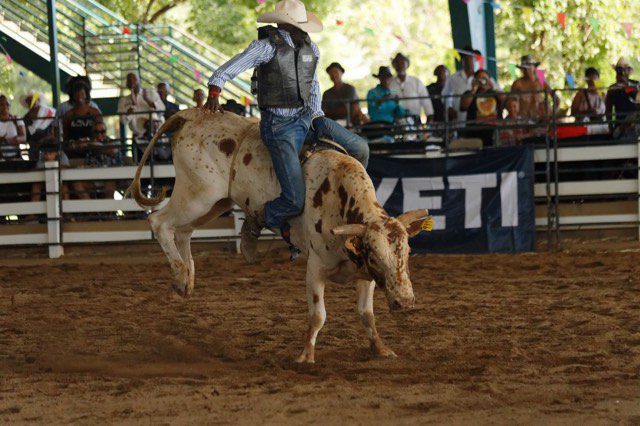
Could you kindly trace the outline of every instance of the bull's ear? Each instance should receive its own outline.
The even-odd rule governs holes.
[[[403,214],[397,218],[405,227],[410,238],[415,236],[422,230],[430,231],[433,225],[433,220],[428,214],[428,210],[424,209],[420,209],[416,210],[410,211]]]
[[[362,224],[349,224],[347,225],[342,225],[334,228],[330,231],[334,235],[340,235],[361,237],[365,234],[366,230],[366,226]]]

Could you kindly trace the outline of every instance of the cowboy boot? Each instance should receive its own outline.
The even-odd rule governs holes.
[[[255,215],[247,215],[241,229],[240,234],[241,239],[240,246],[241,251],[246,261],[251,264],[258,262],[257,249],[257,243],[261,234],[261,230],[265,227],[264,209]]]

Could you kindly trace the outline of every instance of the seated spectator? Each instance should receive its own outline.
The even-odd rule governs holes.
[[[156,87],[158,94],[165,107],[164,116],[165,121],[180,110],[179,105],[168,100],[167,98],[170,91],[170,85],[166,82],[161,82]]]
[[[5,95],[1,94],[0,97],[0,153],[3,160],[8,161],[22,160],[20,144],[26,144],[26,130],[24,122],[10,113],[10,103],[8,99]]]
[[[610,86],[607,92],[605,103],[606,116],[615,138],[628,137],[634,138],[637,133],[634,119],[637,115],[638,105],[636,102],[639,91],[639,83],[629,77],[633,72],[633,68],[630,62],[624,58],[621,58],[615,66],[616,76],[616,83]]]
[[[475,72],[471,90],[466,92],[462,97],[460,107],[462,111],[466,112],[467,120],[467,128],[494,126],[498,124],[498,120],[501,116],[502,107],[504,98],[500,90],[496,89],[490,76],[486,70],[482,69]],[[485,147],[493,145],[493,129],[480,129],[469,131],[468,135],[472,137],[476,137],[481,138]]]
[[[423,109],[425,117],[433,116],[434,112],[433,106],[425,85],[419,78],[407,74],[407,70],[410,64],[409,58],[399,52],[392,60],[392,66],[396,72],[396,76],[392,78],[390,89],[400,98],[422,98],[420,99],[400,99],[400,105],[407,111],[407,115],[415,116],[417,123],[421,123],[421,114]]]
[[[229,111],[236,114],[241,116],[245,116],[246,114],[246,107],[238,103],[234,100],[230,99],[225,102],[227,103],[222,105],[222,109],[225,111]]]
[[[105,123],[100,121],[95,124],[94,133],[94,139],[90,145],[91,150],[87,158],[87,164],[91,166],[104,167],[118,167],[124,165],[122,152],[118,148],[116,142],[108,137]],[[117,186],[117,181],[104,181],[104,198],[113,199]]]
[[[91,83],[90,79],[86,76],[81,76],[77,75],[79,76],[70,77],[66,83],[63,91],[69,96],[68,100],[58,105],[56,112],[54,124],[54,128],[57,129],[61,126],[62,119],[67,112],[73,108],[71,97],[71,90],[75,83],[80,82],[84,83],[88,88],[88,92],[89,100],[91,97]],[[91,100],[88,105],[97,110],[101,113],[100,109],[96,103]]]
[[[390,67],[380,66],[378,74],[373,74],[373,77],[379,78],[379,84],[368,92],[367,99],[369,115],[372,122],[377,122],[393,124],[397,118],[403,117],[407,115],[407,111],[400,105],[395,94],[393,94],[390,88],[393,77],[389,68]]]
[[[437,80],[426,87],[428,93],[431,97],[434,113],[429,119],[429,121],[438,122],[445,122],[445,104],[441,96],[450,74],[449,69],[444,65],[438,65],[434,71],[434,76],[436,76]]]
[[[193,95],[193,99],[196,108],[201,108],[203,107],[205,102],[206,102],[206,98],[205,93],[203,89],[195,89]]]
[[[515,146],[520,144],[525,139],[533,136],[533,132],[526,127],[531,121],[527,118],[522,116],[519,111],[519,100],[515,97],[510,97],[506,99],[504,107],[507,112],[507,116],[502,122],[507,128],[500,131],[500,136],[501,146]]]
[[[57,143],[53,137],[41,141],[38,152],[39,158],[36,167],[37,170],[41,170],[45,168],[45,162],[58,161],[61,168],[66,168],[70,167],[69,160],[64,152],[59,151]],[[41,201],[43,198],[44,182],[37,182],[32,185],[32,192],[31,201]],[[61,189],[62,198],[65,200],[69,200],[69,189],[68,184],[64,183]]]
[[[94,138],[94,130],[97,123],[103,121],[100,111],[90,106],[89,89],[85,82],[79,81],[74,84],[71,90],[72,109],[67,112],[63,118],[63,144],[70,163],[71,167],[82,167],[87,164],[86,160],[89,154],[90,149],[89,144]],[[80,199],[89,199],[90,197],[87,191],[91,185],[87,182],[75,181],[72,184],[72,188],[76,194]]]
[[[538,79],[537,70],[540,63],[533,60],[532,55],[526,55],[521,57],[521,64],[517,67],[522,70],[523,76],[515,81],[512,86],[511,91],[514,94],[518,94],[518,98],[520,103],[519,109],[521,114],[532,119],[542,120],[546,119],[552,115],[550,104],[552,100],[550,95],[551,89],[546,81],[542,85]],[[556,96],[556,105],[558,100]]]
[[[571,108],[571,113],[578,121],[603,121],[606,110],[604,99],[598,90],[597,83],[600,78],[599,71],[595,68],[591,67],[586,70],[585,77],[587,84],[587,89],[582,89],[577,92],[573,100]]]
[[[56,109],[47,105],[42,93],[31,90],[25,95],[20,97],[20,102],[22,106],[28,110],[23,119],[25,123],[27,132],[27,141],[29,145],[29,159],[35,162],[38,158],[39,148],[40,144],[52,137],[53,133]]]
[[[341,64],[334,62],[327,67],[326,71],[334,85],[323,93],[322,102],[322,109],[326,116],[336,121],[341,125],[346,126],[349,119],[351,124],[357,125],[366,123],[369,120],[361,110],[357,101],[359,97],[354,86],[343,82],[342,77],[345,71]],[[347,111],[347,104],[349,104],[349,111]]]
[[[136,139],[150,139],[155,132],[160,126],[164,119],[165,106],[157,92],[153,89],[142,88],[138,76],[134,73],[129,73],[126,78],[126,86],[130,91],[130,95],[119,98],[118,107],[118,113],[121,114],[121,122],[129,127],[132,131]]]

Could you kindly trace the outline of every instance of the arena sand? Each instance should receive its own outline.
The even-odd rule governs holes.
[[[196,291],[192,299],[184,301],[170,292],[170,272],[157,245],[75,247],[62,260],[46,260],[42,250],[3,250],[0,265],[0,424],[34,423],[255,424],[360,424],[617,423],[640,424],[640,254],[637,243],[581,245],[556,254],[461,256],[416,256],[410,261],[418,308],[411,312],[391,315],[380,291],[375,300],[379,333],[400,358],[388,360],[372,359],[355,312],[355,289],[333,283],[326,291],[328,320],[319,337],[315,365],[297,365],[292,361],[301,350],[306,321],[304,262],[288,263],[285,251],[278,250],[260,266],[247,266],[239,256],[211,245],[197,244],[194,249],[197,277]]]

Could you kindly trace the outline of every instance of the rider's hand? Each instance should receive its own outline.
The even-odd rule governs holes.
[[[320,116],[313,119],[311,126],[314,133],[316,139],[322,138],[326,138],[331,139],[331,133],[327,127],[326,123],[326,119],[324,116]]]
[[[210,86],[209,90],[209,94],[207,100],[203,106],[202,109],[207,112],[215,112],[220,111],[218,112],[225,113],[221,106],[219,101],[219,97],[221,89],[216,86]]]

